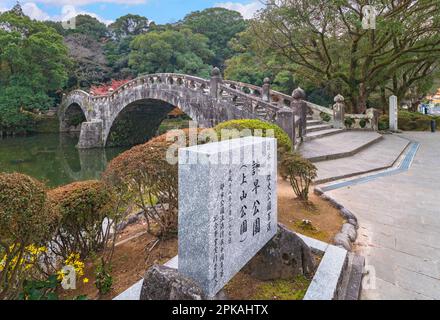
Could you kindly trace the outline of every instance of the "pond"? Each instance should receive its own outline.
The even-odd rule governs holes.
[[[78,136],[67,134],[39,134],[30,136],[0,139],[0,172],[17,172],[27,174],[44,182],[50,187],[54,187],[70,183],[69,182],[93,179],[99,179],[101,174],[105,169],[108,162],[128,148],[116,148],[85,150],[79,150],[75,147],[78,142]]]

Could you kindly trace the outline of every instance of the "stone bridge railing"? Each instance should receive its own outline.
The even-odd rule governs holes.
[[[278,124],[288,133],[295,145],[301,142],[306,133],[306,118],[308,114],[325,112],[333,119],[333,111],[306,101],[304,91],[298,89],[290,96],[270,89],[270,81],[266,78],[262,87],[228,80],[223,80],[218,69],[214,68],[210,80],[188,75],[170,73],[144,74],[103,95],[92,95],[80,90],[76,90],[64,97],[60,115],[61,124],[66,109],[73,103],[80,105],[86,117],[87,123],[83,123],[81,131],[102,131],[100,135],[93,144],[100,145],[99,139],[106,141],[111,126],[117,115],[131,100],[133,95],[138,99],[160,99],[180,108],[195,120],[204,125],[210,125],[227,120],[241,118],[255,118]],[[102,121],[101,125],[96,123]]]

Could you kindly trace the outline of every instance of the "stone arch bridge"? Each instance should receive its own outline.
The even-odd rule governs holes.
[[[303,101],[305,97],[304,93],[301,89],[295,91],[292,97],[270,89],[269,79],[265,79],[263,87],[260,87],[222,79],[219,70],[215,67],[209,80],[188,75],[167,73],[143,75],[102,96],[95,96],[80,90],[75,90],[64,96],[59,112],[61,133],[71,129],[72,118],[78,117],[83,118],[76,124],[81,124],[78,148],[82,149],[93,148],[99,148],[107,146],[113,134],[115,123],[121,119],[124,114],[148,109],[153,116],[155,122],[149,125],[156,128],[171,110],[176,107],[182,110],[202,127],[211,127],[221,122],[234,119],[259,119],[278,124],[288,133],[294,144],[298,143],[305,134],[305,127],[307,113],[316,112],[326,112],[332,115],[332,110]],[[149,127],[144,123],[143,127]],[[124,132],[118,132],[123,136]]]

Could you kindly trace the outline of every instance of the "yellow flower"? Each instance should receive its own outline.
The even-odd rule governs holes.
[[[83,281],[84,284],[86,284],[90,281],[89,280],[88,278],[84,278]]]

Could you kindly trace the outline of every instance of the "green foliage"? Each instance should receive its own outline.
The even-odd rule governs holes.
[[[95,285],[101,295],[104,295],[110,292],[112,288],[113,283],[113,279],[110,273],[112,268],[108,266],[102,262],[96,267],[95,274]]]
[[[373,96],[386,97],[390,92],[397,95],[400,100],[424,95],[429,89],[438,73],[440,64],[438,59],[440,23],[440,1],[407,1],[398,6],[389,1],[370,1],[378,13],[375,31],[363,30],[361,22],[363,17],[361,8],[366,4],[363,0],[345,1],[299,0],[297,1],[282,1],[274,5],[267,5],[257,17],[249,22],[250,43],[245,44],[247,51],[260,59],[270,69],[291,71],[302,87],[325,88],[331,98],[339,93],[345,96],[347,105],[355,113],[362,113],[371,104]],[[315,18],[318,11],[320,18]]]
[[[354,125],[355,121],[354,119],[350,117],[346,117],[344,121],[344,123],[346,127],[347,128],[349,129]]]
[[[368,122],[368,119],[362,118],[361,120],[360,118],[359,124],[361,128],[365,128]]]
[[[324,112],[321,112],[320,115],[321,119],[326,122],[329,122],[331,120],[331,116],[328,114]]]
[[[109,29],[113,37],[117,39],[125,38],[126,37],[139,35],[145,33],[149,30],[149,21],[146,17],[130,14],[128,14],[118,18],[115,22],[109,25]]]
[[[302,300],[306,293],[311,281],[305,277],[300,275],[293,279],[271,281],[267,281],[263,283],[258,286],[252,299],[261,300]]]
[[[19,300],[58,300],[58,295],[55,291],[59,283],[56,275],[50,275],[47,279],[43,280],[26,280],[23,285],[23,292],[19,296]]]
[[[263,137],[265,137],[267,133],[267,130],[273,130],[274,136],[278,142],[278,149],[281,153],[288,152],[292,150],[292,144],[291,140],[285,131],[278,126],[274,124],[255,119],[244,119],[240,120],[233,120],[221,123],[214,128],[217,132],[221,139],[222,130],[236,130],[240,131],[244,130],[249,129],[251,134],[254,135],[256,130],[262,130]]]
[[[410,111],[399,110],[398,115],[398,129],[406,131],[431,131],[431,120],[436,120],[436,125],[439,130],[440,128],[440,116],[431,116],[416,112],[408,112]],[[379,118],[379,130],[389,130],[389,115],[384,115]]]
[[[24,111],[45,110],[54,104],[53,93],[63,87],[67,79],[66,66],[71,65],[67,53],[67,49],[63,42],[63,38],[54,29],[43,23],[32,20],[25,16],[19,16],[9,13],[0,14],[0,24],[9,26],[9,29],[0,29],[0,131],[18,132],[31,130],[34,124],[32,115]]]
[[[45,186],[36,180],[23,174],[14,173],[10,174],[0,173],[0,300],[7,298],[15,298],[20,291],[25,280],[30,279],[40,252],[34,245],[44,245],[53,236],[58,218],[47,197]]]
[[[317,169],[314,164],[297,153],[286,153],[281,160],[280,171],[281,177],[288,178],[293,189],[298,198],[303,201],[308,201],[309,188],[314,179],[317,177]]]
[[[209,49],[208,40],[205,36],[199,34],[195,34],[188,29],[183,29],[179,31],[170,30],[162,31],[154,31],[144,34],[135,37],[131,44],[131,52],[129,56],[129,67],[137,73],[147,73],[170,72],[190,74],[208,78],[210,73],[210,66],[206,63],[213,57],[213,52]]]
[[[108,33],[107,26],[94,17],[86,14],[81,14],[76,16],[76,20],[75,23],[76,25],[74,29],[65,30],[67,35],[75,33],[83,34],[91,37],[96,40],[107,37]]]
[[[55,254],[66,259],[73,253],[79,253],[82,258],[87,258],[90,254],[99,252],[107,246],[111,240],[110,229],[116,224],[118,220],[115,197],[111,189],[100,181],[85,181],[74,183],[51,190],[48,194],[50,199],[60,216],[60,224],[56,242],[59,248],[53,248]],[[107,219],[113,219],[113,223],[109,223]],[[108,226],[103,227],[104,220]]]
[[[228,59],[232,56],[234,52],[228,45],[229,41],[239,33],[243,31],[246,27],[246,23],[241,14],[236,11],[220,8],[210,8],[202,11],[193,12],[188,15],[179,23],[179,27],[191,29],[194,33],[205,35],[208,39],[208,47],[214,52],[214,56],[207,62],[212,65],[217,66],[222,68],[226,59]]]

